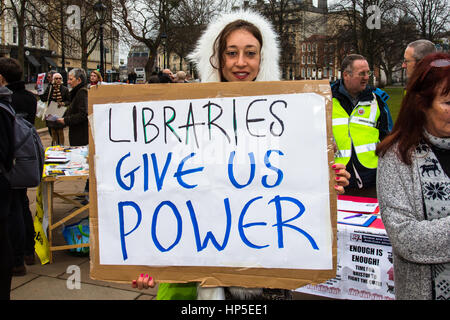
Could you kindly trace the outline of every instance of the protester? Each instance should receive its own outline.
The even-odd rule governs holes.
[[[88,91],[86,87],[86,72],[82,69],[74,68],[69,73],[68,83],[72,89],[70,92],[70,104],[63,117],[56,120],[57,122],[69,127],[69,142],[71,146],[81,146],[88,145]]]
[[[26,274],[26,269],[24,262],[30,265],[34,263],[34,230],[33,217],[29,207],[29,200],[27,194],[27,188],[13,189],[11,193],[11,205],[9,223],[9,233],[14,257],[13,276],[22,276]],[[37,101],[34,95],[25,88],[25,82],[21,80],[23,73],[22,69],[17,60],[9,58],[1,58],[0,63],[4,84],[8,89],[12,91],[11,99],[11,105],[16,113],[22,115],[24,119],[34,125],[37,106]]]
[[[8,225],[8,221],[10,214],[10,208],[12,196],[10,184],[4,173],[8,171],[12,168],[14,152],[13,144],[14,138],[13,125],[14,119],[7,111],[0,108],[0,197],[0,300],[10,300],[11,281],[12,277],[13,257],[12,249],[9,236]],[[2,64],[0,61],[0,103],[10,106],[12,92],[5,87],[4,71],[2,71]]]
[[[436,52],[435,45],[430,41],[425,39],[421,39],[410,43],[407,46],[404,53],[404,59],[402,63],[402,68],[406,69],[406,76],[407,82],[411,76],[414,71],[415,67],[419,61],[429,54]]]
[[[377,181],[378,199],[382,218],[393,249],[394,277],[396,299],[450,299],[450,292],[447,287],[450,282],[450,160],[450,54],[435,53],[425,57],[417,64],[408,84],[399,114],[392,133],[377,146],[377,153],[380,157]]]
[[[158,73],[159,83],[172,83],[174,78],[173,73],[168,69],[164,69]]]
[[[137,76],[137,74],[133,71],[129,73],[128,76],[128,83],[131,84],[136,84]]]
[[[90,74],[90,82],[88,86],[89,87],[97,85],[100,85],[103,81],[102,75],[101,75],[99,71],[95,70],[93,70]]]
[[[59,73],[53,73],[53,79],[47,88],[43,95],[40,96],[41,101],[50,103],[53,101],[57,103],[59,107],[64,107],[70,105],[70,98],[69,89],[63,85],[63,76]],[[64,126],[54,121],[48,121],[47,119],[46,123],[51,135],[52,139],[51,145],[65,145],[64,130]]]
[[[177,83],[187,83],[186,78],[186,73],[183,71],[178,71],[176,74],[174,82]]]
[[[375,88],[368,85],[371,72],[367,61],[362,55],[352,54],[344,58],[341,67],[343,78],[332,84],[333,108],[332,116],[333,120],[333,133],[337,148],[335,162],[345,164],[351,174],[349,184],[345,189],[345,193],[349,195],[371,197],[376,198],[376,173],[378,160],[375,152],[376,144],[389,133],[388,110],[383,101],[375,92]]]
[[[170,69],[165,69],[161,72],[164,74],[168,75],[172,83],[173,81],[174,83],[175,77]]]
[[[250,11],[243,11],[224,15],[209,26],[201,37],[194,52],[188,57],[196,63],[202,82],[253,81],[276,81],[280,79],[279,60],[279,50],[276,34],[268,21],[258,14]],[[206,288],[198,286],[196,293],[196,284],[172,284],[160,283],[159,286],[157,299],[225,299],[284,299],[291,299],[291,294],[290,290],[234,287],[224,288]],[[344,165],[337,165],[339,179],[335,188],[339,192],[343,192],[343,186],[347,185],[349,176]],[[143,274],[133,281],[132,286],[138,288],[146,288],[155,286],[155,280],[151,277]]]

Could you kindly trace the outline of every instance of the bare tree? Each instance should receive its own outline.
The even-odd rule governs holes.
[[[30,2],[26,0],[12,0],[5,2],[4,8],[3,6],[2,14],[6,14],[10,16],[17,24],[18,36],[18,60],[20,65],[24,68],[24,52],[26,37],[26,29],[29,25],[30,19],[29,20],[30,8]]]
[[[406,0],[402,7],[405,12],[414,19],[418,27],[420,33],[420,37],[432,41],[436,41],[439,35],[448,31],[450,20],[450,3],[446,0]]]
[[[150,52],[148,60],[145,68],[147,78],[154,68],[155,60],[159,46],[163,44],[163,39],[167,53],[175,52],[183,59],[191,49],[200,35],[201,30],[218,11],[224,2],[220,1],[206,0],[139,0],[135,1],[125,0],[115,0],[116,6],[117,27],[122,27],[122,31],[130,35],[132,39],[147,46]]]
[[[93,1],[85,0],[68,1],[40,0],[29,1],[29,5],[33,8],[33,21],[34,25],[48,32],[49,36],[60,46],[62,51],[69,53],[72,58],[80,58],[82,68],[87,70],[87,63],[90,56],[95,50],[99,39],[99,23],[96,17],[93,7]],[[111,14],[107,14],[104,24],[111,25]],[[76,19],[76,25],[69,28],[70,23],[67,23],[68,19]],[[75,5],[77,9],[76,13],[69,11],[69,5]],[[105,4],[109,5],[106,10],[111,12],[111,6],[107,0]],[[112,40],[107,38],[104,40]]]
[[[392,16],[392,12],[398,8],[399,4],[398,0],[341,0],[332,7],[333,14],[331,24],[336,26],[333,36],[338,41],[338,47],[342,49],[340,58],[351,52],[360,54],[366,57],[371,68],[375,66],[379,66],[385,51],[391,44],[392,26],[390,20]]]

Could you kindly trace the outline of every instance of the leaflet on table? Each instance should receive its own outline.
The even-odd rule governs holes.
[[[378,217],[375,215],[349,212],[339,211],[338,209],[337,215],[338,219],[338,223],[357,226],[367,227]]]
[[[337,200],[337,209],[341,211],[361,212],[368,213],[377,213],[378,203],[357,202],[353,201],[343,200]]]
[[[48,176],[60,175],[71,176],[88,175],[89,171],[88,164],[76,163],[69,163],[67,164],[60,165],[56,164],[46,164],[44,167],[45,175]]]

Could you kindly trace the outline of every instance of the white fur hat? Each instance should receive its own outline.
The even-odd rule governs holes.
[[[255,12],[247,10],[243,10],[223,15],[213,22],[209,24],[205,31],[198,41],[195,49],[187,58],[195,63],[202,82],[220,82],[220,71],[214,68],[210,62],[210,58],[213,54],[213,46],[216,39],[225,26],[234,21],[239,19],[247,21],[256,26],[261,31],[263,43],[261,50],[261,54],[260,69],[255,81],[276,81],[280,79],[279,58],[279,46],[276,33],[273,31],[273,27],[267,19]]]

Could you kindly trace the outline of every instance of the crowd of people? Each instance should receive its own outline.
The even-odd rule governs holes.
[[[367,197],[378,198],[382,219],[392,245],[394,269],[395,293],[397,299],[450,299],[450,192],[450,54],[436,53],[433,44],[426,40],[419,40],[407,45],[402,66],[406,69],[407,83],[399,115],[393,127],[386,93],[368,84],[372,73],[366,58],[358,54],[350,54],[343,59],[341,66],[342,79],[331,84],[333,109],[332,114],[332,128],[335,145],[335,161],[332,165],[336,193]],[[207,27],[189,58],[195,63],[202,82],[263,81],[280,81],[279,44],[272,25],[260,15],[251,11],[242,11],[222,16]],[[24,263],[34,263],[34,236],[26,189],[11,189],[4,173],[13,166],[13,119],[0,109],[0,235],[0,299],[9,299],[11,276],[25,274]],[[58,73],[49,73],[49,87],[39,98],[43,101],[53,101],[68,108],[65,114],[48,125],[53,144],[64,144],[62,128],[69,127],[69,144],[75,146],[88,145],[88,92],[90,87],[103,84],[100,73],[93,71],[88,77],[83,69],[72,69],[67,76],[70,89],[62,85],[62,76]],[[288,290],[232,287],[202,288],[198,283],[178,284],[159,283],[157,299],[291,299],[293,294]],[[14,59],[0,58],[0,103],[9,104],[18,112],[27,114],[31,124],[35,122],[36,98],[24,89],[21,68]],[[175,75],[167,68],[149,78],[148,83],[186,83],[186,72],[180,71]],[[132,283],[133,287],[143,289],[155,286],[158,280],[147,274],[140,274]]]

